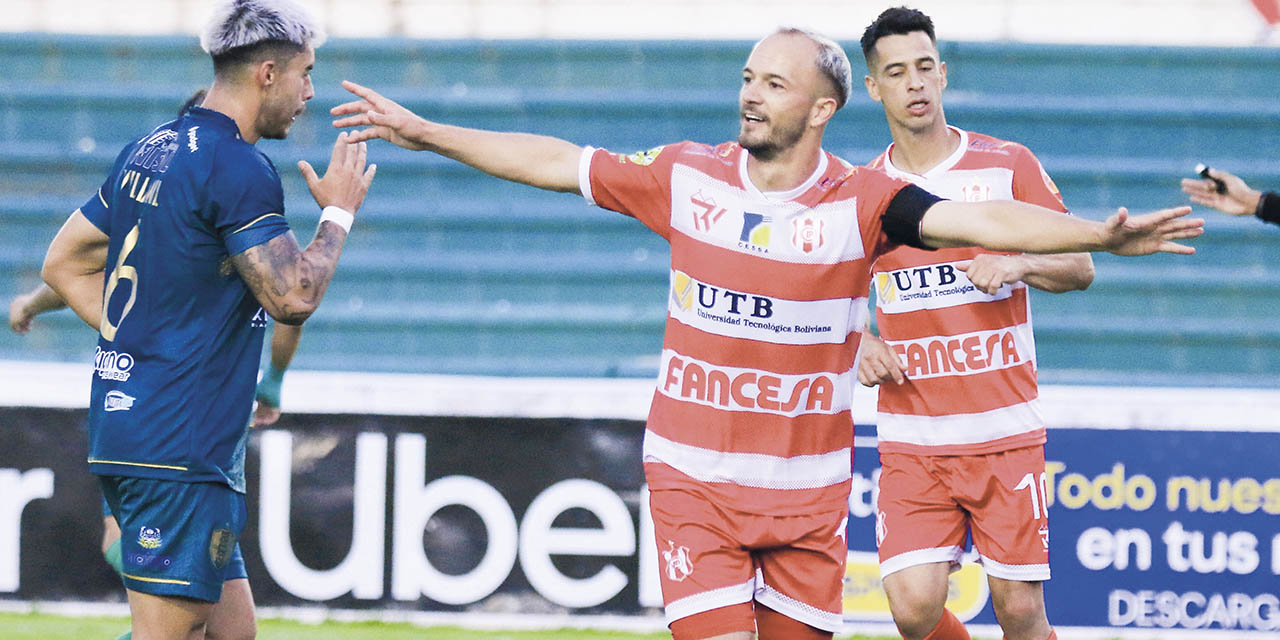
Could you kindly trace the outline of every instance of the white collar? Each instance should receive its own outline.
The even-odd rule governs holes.
[[[885,159],[884,163],[885,171],[890,176],[909,179],[914,178],[922,178],[929,179],[950,170],[957,164],[967,151],[969,144],[968,132],[948,124],[948,129],[959,134],[961,140],[951,155],[927,171],[922,174],[916,174],[900,169],[893,165],[891,153],[896,143],[890,143],[884,154]]]
[[[749,153],[744,147],[740,155],[739,166],[740,178],[746,191],[753,196],[766,200],[783,201],[793,200],[814,186],[825,173],[829,164],[828,156],[824,149],[819,149],[819,162],[814,172],[802,183],[796,187],[786,191],[776,191],[762,192],[753,184],[748,174],[747,165]]]

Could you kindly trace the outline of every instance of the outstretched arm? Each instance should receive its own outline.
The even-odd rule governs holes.
[[[291,231],[230,257],[231,262],[267,313],[277,321],[295,325],[304,322],[318,306],[333,276],[347,236],[347,229],[340,223],[324,216],[310,245],[303,251]],[[322,208],[337,207],[345,211],[348,218],[359,209],[376,171],[376,165],[366,166],[367,151],[363,143],[352,144],[344,131],[335,142],[330,164],[323,179],[319,177],[306,161],[299,162],[299,168],[315,200]]]
[[[62,226],[49,247],[41,271],[42,278],[52,291],[69,305],[83,321],[96,331],[100,327],[103,301],[103,292],[105,281],[105,265],[110,237],[94,225],[77,209]]]
[[[9,322],[11,330],[19,334],[24,334],[29,330],[34,317],[42,313],[67,307],[66,302],[46,284],[42,283],[35,290],[16,296],[11,302],[9,313]]]
[[[361,99],[333,107],[330,114],[341,117],[333,123],[335,127],[367,127],[353,132],[351,140],[357,142],[380,138],[407,149],[426,150],[451,158],[496,177],[548,190],[580,194],[578,170],[582,147],[558,138],[530,134],[486,131],[446,125],[426,120],[393,101],[370,89],[346,80],[342,85]]]
[[[1203,220],[1185,218],[1191,207],[1179,207],[1131,217],[1125,208],[1121,208],[1104,222],[1089,221],[1018,201],[993,200],[979,203],[940,201],[929,207],[920,224],[921,239],[931,247],[979,246],[997,251],[1021,251],[1031,253],[1066,253],[1104,251],[1126,256],[1145,255],[1160,252],[1192,255],[1194,248],[1173,241],[1196,237],[1203,233]]]

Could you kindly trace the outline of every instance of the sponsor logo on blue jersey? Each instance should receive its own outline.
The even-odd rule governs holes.
[[[135,362],[134,357],[125,352],[103,351],[100,346],[95,348],[95,369],[99,378],[106,380],[127,381],[130,376],[130,372]]]
[[[121,411],[129,411],[137,399],[118,390],[112,390],[107,392],[104,403],[104,410],[108,412]]]

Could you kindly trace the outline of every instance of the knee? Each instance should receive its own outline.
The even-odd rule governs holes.
[[[993,606],[1000,622],[1004,625],[1010,625],[1020,627],[1036,623],[1045,617],[1042,600],[1033,594],[1016,591],[1004,594],[1000,599],[993,599]]]
[[[892,616],[902,635],[909,640],[921,639],[927,636],[937,624],[942,615],[945,602],[936,602],[931,598],[905,594],[898,598],[890,600]]]

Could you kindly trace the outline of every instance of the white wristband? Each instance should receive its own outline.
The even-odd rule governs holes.
[[[330,205],[323,209],[320,222],[331,221],[343,228],[349,234],[355,215],[337,206]]]

